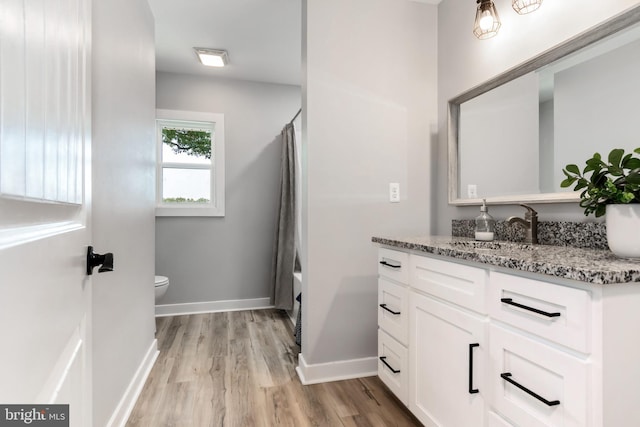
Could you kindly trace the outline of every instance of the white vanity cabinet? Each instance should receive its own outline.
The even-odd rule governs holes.
[[[598,285],[550,278],[540,275],[526,277],[491,271],[488,302],[490,318],[490,401],[492,407],[514,426],[610,427],[634,427],[640,425],[640,339],[636,329],[640,322],[640,283]]]
[[[541,426],[585,427],[591,425],[588,421],[589,388],[588,384],[590,364],[587,360],[578,358],[533,339],[508,328],[492,324],[490,328],[490,363],[489,372],[490,401],[493,408],[517,426]]]
[[[409,255],[404,252],[380,248],[378,258],[378,354],[378,375],[387,386],[404,404],[408,406],[408,393],[409,389],[408,374],[408,319],[409,315],[408,300]]]
[[[379,260],[395,266],[379,265],[379,304],[387,304],[379,312],[379,355],[394,368],[390,369],[380,361],[379,376],[424,425],[444,427],[553,427],[635,427],[640,425],[640,284],[613,284],[599,285],[506,269],[479,263],[460,262],[439,256],[380,248]]]
[[[476,295],[480,301],[484,301],[486,274],[484,270],[429,258],[412,255],[410,259],[409,326],[409,390],[410,410],[425,426],[467,426],[482,427],[484,423],[484,395],[486,391],[485,373],[486,337],[486,318],[483,305],[471,296]]]
[[[590,425],[588,404],[591,400],[589,390],[592,307],[591,294],[585,290],[491,271],[488,304],[492,322],[489,333],[491,362],[489,368],[489,374],[493,407],[516,425],[582,427]]]

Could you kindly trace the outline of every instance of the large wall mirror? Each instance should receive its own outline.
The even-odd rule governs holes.
[[[567,163],[577,163],[582,169],[584,161],[596,152],[606,156],[612,148],[624,148],[628,151],[640,146],[640,6],[637,6],[449,101],[449,203],[456,205],[479,204],[483,198],[492,203],[536,202],[540,203],[578,201],[578,193],[559,187],[564,177],[562,169]]]

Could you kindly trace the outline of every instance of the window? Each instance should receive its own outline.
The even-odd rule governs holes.
[[[224,216],[224,116],[220,114],[167,110],[157,110],[157,138],[158,144],[157,193],[156,216]]]

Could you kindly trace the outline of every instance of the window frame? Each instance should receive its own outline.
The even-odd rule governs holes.
[[[156,109],[156,145],[157,149],[156,172],[156,216],[198,216],[225,217],[225,175],[224,146],[224,114],[162,109]],[[185,164],[179,164],[180,168],[199,169],[209,169],[211,181],[210,188],[210,203],[192,203],[175,204],[163,203],[162,198],[163,191],[162,178],[165,165],[179,166],[171,162],[163,163],[162,154],[163,145],[162,138],[162,124],[169,121],[196,122],[211,123],[214,130],[212,136],[212,163],[207,167],[196,166]]]

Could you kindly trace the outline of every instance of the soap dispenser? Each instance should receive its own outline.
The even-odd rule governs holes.
[[[475,240],[484,241],[493,241],[494,239],[495,220],[488,212],[488,208],[486,205],[486,199],[483,199],[483,203],[480,209],[481,213],[475,220]]]

